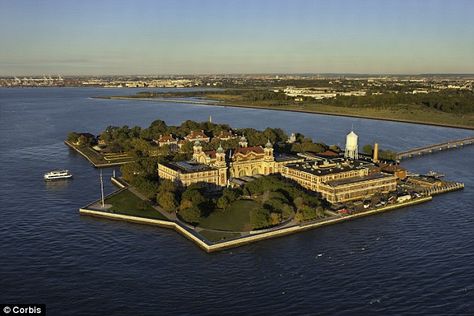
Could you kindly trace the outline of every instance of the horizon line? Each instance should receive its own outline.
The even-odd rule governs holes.
[[[36,74],[32,73],[28,74],[12,74],[4,75],[0,74],[0,78],[11,77],[25,77],[52,76],[83,77],[90,77],[97,76],[95,77],[110,76],[209,76],[240,75],[238,76],[247,75],[339,75],[362,76],[440,76],[444,75],[453,76],[474,76],[474,73],[438,72],[429,73],[431,72],[419,73],[373,73],[351,72],[292,72],[245,72],[239,73],[235,72],[203,73],[154,73],[144,74],[134,73],[110,74],[105,73],[103,74],[72,74],[58,73],[48,73]]]

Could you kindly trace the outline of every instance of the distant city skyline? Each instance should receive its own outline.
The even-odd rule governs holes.
[[[474,1],[466,0],[443,1],[439,0],[420,0],[378,1],[374,0],[296,1],[243,0],[237,1],[198,0],[178,1],[167,0],[157,1],[98,1],[21,0],[0,2],[0,76],[43,75],[131,75],[269,73],[419,74],[423,73],[464,74],[474,73],[474,24],[472,20]]]

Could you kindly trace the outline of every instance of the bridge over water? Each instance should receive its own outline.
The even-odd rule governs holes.
[[[457,148],[465,146],[474,144],[474,137],[470,137],[462,139],[449,141],[444,143],[436,144],[423,147],[415,148],[405,151],[397,153],[396,159],[399,160],[409,158],[416,156],[427,154],[440,151]]]

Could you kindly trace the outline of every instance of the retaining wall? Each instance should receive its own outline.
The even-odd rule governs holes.
[[[238,238],[213,244],[209,244],[203,239],[199,238],[178,223],[175,222],[144,218],[126,215],[105,212],[83,208],[80,209],[80,214],[117,220],[122,220],[135,223],[154,225],[173,229],[194,242],[202,249],[209,253],[235,247],[241,246],[250,243],[266,239],[274,238],[298,232],[359,218],[400,208],[425,202],[432,200],[431,196],[412,200],[383,207],[378,209],[366,211],[356,214],[330,219],[322,222],[302,224],[275,230]]]

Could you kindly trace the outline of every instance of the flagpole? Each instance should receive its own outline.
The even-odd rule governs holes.
[[[103,178],[102,175],[102,169],[100,169],[100,177],[101,193],[101,201],[102,207],[105,207],[104,196]]]

